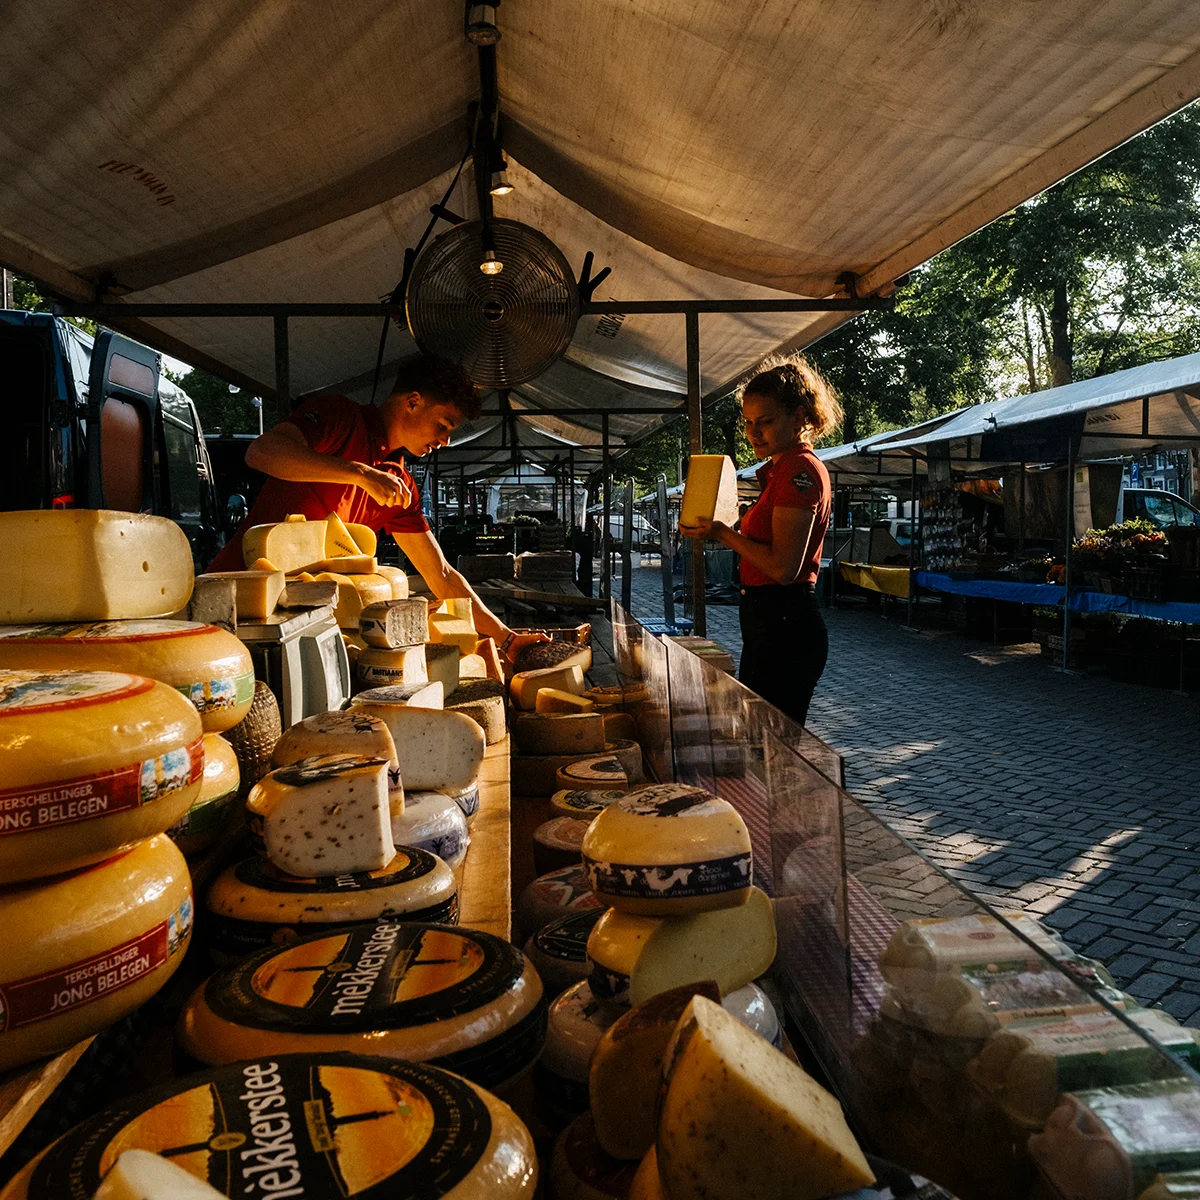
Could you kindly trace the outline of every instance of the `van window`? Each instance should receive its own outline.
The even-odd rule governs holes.
[[[47,458],[48,404],[53,383],[51,354],[44,331],[0,326],[0,412],[4,414],[5,429],[0,441],[0,510],[39,509],[45,501],[44,490]]]
[[[201,524],[201,502],[199,478],[197,467],[197,442],[194,431],[169,413],[163,413],[163,427],[167,458],[167,471],[170,494],[169,515],[176,522],[191,526]]]
[[[1138,515],[1144,515],[1147,519],[1160,528],[1171,527],[1177,523],[1176,508],[1170,493],[1159,494],[1146,494],[1141,497],[1143,512]]]

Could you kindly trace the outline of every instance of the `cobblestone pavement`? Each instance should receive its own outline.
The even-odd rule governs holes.
[[[988,901],[1020,905],[1057,929],[1074,948],[1107,964],[1120,986],[1144,1003],[1159,1006],[1184,1022],[1200,1024],[1200,702],[1170,691],[1054,672],[1031,645],[995,647],[946,630],[912,630],[864,609],[825,610],[831,644],[829,664],[809,712],[811,729],[845,756],[848,790],[957,880]],[[643,568],[634,575],[633,609],[636,616],[662,616],[658,568]],[[709,634],[738,657],[740,642],[736,608],[709,607]]]

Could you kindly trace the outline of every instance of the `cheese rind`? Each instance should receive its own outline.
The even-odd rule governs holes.
[[[680,526],[695,526],[698,520],[719,521],[730,525],[737,524],[738,514],[736,467],[728,456],[694,454],[690,456],[679,521]]]
[[[234,635],[210,625],[190,621],[148,620],[103,622],[68,625],[0,626],[0,666],[48,671],[67,670],[114,671],[146,676],[174,687],[196,706],[205,732],[220,732],[238,723],[248,712],[253,695],[254,671],[248,650]]]
[[[388,784],[390,808],[403,810],[404,794],[394,742],[386,724],[375,715],[351,709],[315,714],[293,725],[276,741],[272,754],[272,763],[276,768],[290,765],[303,759],[326,755],[355,755],[368,758],[383,758],[389,763]]]
[[[592,712],[596,705],[594,701],[584,696],[578,696],[571,692],[551,687],[540,687],[535,694],[535,713],[549,715],[560,714],[580,714]]]
[[[90,621],[165,617],[184,609],[192,593],[194,574],[191,549],[186,536],[176,523],[161,517],[108,510],[62,509],[0,512],[0,545],[4,546],[5,568],[0,574],[0,624]]]
[[[339,572],[326,571],[316,575],[316,581],[332,581],[338,584],[338,599],[334,615],[340,628],[357,632],[363,609],[377,603],[390,600],[392,595],[391,583],[385,578],[377,574],[364,574],[350,575]]]
[[[575,752],[555,755],[537,755],[515,754],[510,758],[510,771],[512,791],[515,795],[535,797],[547,797],[560,788],[558,781],[561,770],[574,765],[580,758]]]
[[[615,755],[606,753],[578,759],[555,770],[555,790],[620,790],[628,787],[631,781],[623,765]]]
[[[553,997],[587,978],[590,969],[587,958],[587,940],[592,928],[602,915],[602,909],[588,908],[560,917],[544,926],[526,940],[524,951],[537,970],[548,995]]]
[[[470,841],[467,819],[462,807],[454,797],[438,791],[421,790],[407,792],[405,809],[402,814],[392,814],[392,836],[398,846],[419,848],[442,859],[453,870],[458,870],[466,856]]]
[[[388,758],[362,758],[352,754],[331,754],[298,760],[267,775],[253,787],[247,801],[247,814],[259,824],[266,857],[278,870],[297,876],[318,878],[375,871],[387,865],[395,856],[388,791]]]
[[[0,956],[0,994],[4,999],[4,1022],[0,1027],[0,1071],[67,1048],[127,1015],[153,996],[177,969],[189,942],[193,923],[191,883],[185,860],[170,839],[161,835],[138,843],[131,850],[74,873],[0,890],[0,926],[5,941]]]
[[[352,701],[352,706],[366,710],[386,721],[387,715],[400,708],[416,708],[438,710],[444,707],[444,690],[438,681],[392,684],[375,687],[359,693]],[[361,651],[360,658],[368,651]]]
[[[202,721],[193,705],[171,687],[140,676],[111,672],[51,672],[0,670],[0,736],[5,747],[0,805],[0,885],[50,875],[102,860],[142,839],[163,832],[178,820],[199,796],[203,777]]]
[[[591,820],[607,807],[625,797],[628,793],[623,789],[563,789],[554,792],[550,799],[551,810],[557,815],[572,817],[583,820]]]
[[[488,745],[501,743],[507,734],[506,717],[506,687],[502,681],[489,678],[468,680],[460,685],[453,697],[445,706],[448,710],[462,713],[477,723],[483,731]]]
[[[590,670],[592,665],[592,652],[589,646],[583,646],[562,641],[548,641],[528,644],[522,648],[515,662],[515,669],[518,674],[537,670],[568,667],[573,664],[578,665],[583,672]]]
[[[410,598],[410,587],[407,574],[400,568],[385,564],[378,564],[377,571],[379,575],[387,580],[391,588],[391,600],[404,600]]]
[[[368,689],[383,686],[399,685],[408,687],[428,683],[425,653],[425,646],[421,644],[393,649],[384,649],[368,646],[357,654],[355,665],[355,675],[359,682]]]
[[[577,663],[565,666],[515,673],[510,682],[510,689],[514,703],[519,708],[529,711],[535,710],[538,691],[543,688],[550,688],[581,695],[585,687],[583,673]]]
[[[267,684],[256,679],[251,707],[243,720],[223,735],[233,748],[238,760],[240,779],[239,795],[243,798],[248,794],[250,787],[271,769],[271,753],[282,733],[282,724],[277,700]]]
[[[359,622],[360,634],[367,645],[383,649],[392,649],[422,645],[428,640],[428,603],[424,597],[412,597],[404,600],[391,600],[367,606],[361,612]]]
[[[484,733],[475,722],[459,713],[393,704],[377,704],[367,699],[373,692],[365,692],[354,698],[352,705],[379,717],[387,725],[395,743],[402,781],[408,790],[463,789],[477,783],[486,748]]]
[[[203,737],[204,762],[202,783],[199,795],[183,816],[166,831],[185,856],[197,854],[215,842],[224,831],[233,815],[240,788],[240,774],[238,761],[232,746],[218,734],[205,733]]]
[[[517,923],[523,935],[529,937],[554,920],[573,913],[590,909],[601,909],[602,905],[591,892],[581,866],[573,866],[547,873],[534,880],[523,889],[516,903]]]
[[[684,1012],[664,1056],[663,1093],[659,1109],[656,1141],[660,1175],[666,1192],[674,1200],[760,1200],[784,1196],[797,1200],[813,1200],[870,1185],[875,1177],[847,1124],[839,1102],[796,1064],[763,1041],[711,1000],[696,996]]]
[[[271,616],[280,601],[286,585],[284,572],[249,568],[242,571],[208,573],[200,577],[205,580],[229,580],[235,585],[235,603],[238,620],[243,622],[262,621]]]
[[[94,1194],[93,1200],[223,1200],[224,1194],[162,1155],[139,1149],[130,1149],[122,1152]]]
[[[585,981],[578,981],[570,986],[552,1001],[549,1007],[547,1038],[539,1066],[564,1080],[580,1085],[580,1110],[587,1107],[587,1086],[589,1075],[589,1063],[596,1047],[615,1019],[615,1014],[594,1000]]]
[[[514,719],[512,733],[516,753],[528,755],[563,755],[576,754],[581,757],[605,750],[604,719],[597,714],[590,713],[573,715],[546,715],[534,713],[520,713]]]

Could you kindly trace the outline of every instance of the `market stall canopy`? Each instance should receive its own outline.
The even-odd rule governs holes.
[[[527,222],[551,237],[578,273],[586,251],[614,273],[596,300],[766,299],[833,296],[847,273],[866,296],[1200,94],[1200,25],[1178,0],[989,4],[974,0],[761,1],[747,6],[716,0],[593,0],[588,5],[507,0],[499,11],[501,129],[515,192],[496,201],[497,215]],[[479,92],[475,56],[463,37],[462,6],[405,0],[343,0],[311,5],[202,0],[171,6],[125,6],[117,19],[80,0],[9,5],[0,59],[5,118],[0,130],[0,261],[35,276],[62,298],[135,302],[369,302],[388,294],[466,150],[467,104]],[[676,315],[592,314],[583,317],[565,361],[514,397],[521,409],[670,408],[686,388],[684,321]],[[260,393],[272,391],[274,360],[271,318],[126,318],[109,322]],[[719,395],[772,349],[806,345],[847,317],[845,313],[708,315],[701,319],[703,391]],[[380,331],[371,319],[317,317],[290,321],[292,394],[339,388],[367,397]],[[662,411],[623,414],[615,435],[634,439],[668,418]],[[467,218],[476,215],[469,166],[448,206]],[[582,413],[553,431],[583,441],[598,419]],[[412,342],[393,330],[384,375]],[[522,427],[550,430],[529,415]]]

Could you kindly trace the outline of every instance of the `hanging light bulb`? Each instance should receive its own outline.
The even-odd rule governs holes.
[[[473,44],[478,46],[495,45],[500,39],[501,35],[496,23],[496,4],[472,4],[468,5],[465,27],[466,38]]]
[[[483,259],[480,264],[480,271],[486,275],[495,276],[502,272],[504,268],[503,262],[497,259],[495,251],[491,249],[484,251]]]
[[[514,187],[508,178],[506,170],[503,166],[500,170],[492,170],[491,175],[490,193],[494,196],[504,196],[513,192]]]

